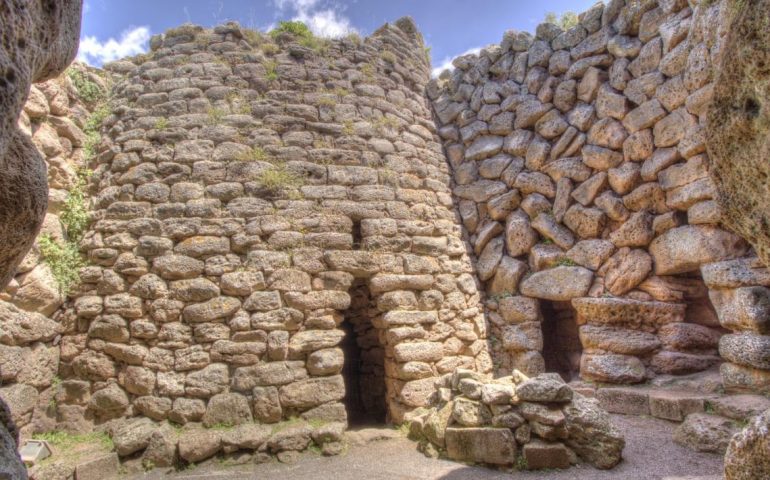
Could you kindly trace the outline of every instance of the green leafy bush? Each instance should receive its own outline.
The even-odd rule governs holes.
[[[293,35],[299,39],[306,38],[312,38],[313,34],[304,22],[298,21],[280,21],[277,27],[269,32],[271,38],[275,39],[283,33],[287,33]]]
[[[272,192],[276,192],[301,186],[303,183],[302,177],[291,171],[283,163],[278,163],[260,173],[257,180],[262,187]]]
[[[72,68],[68,68],[66,72],[76,89],[81,100],[87,103],[92,104],[99,102],[104,98],[105,93],[99,85],[89,79],[86,72]]]
[[[42,257],[49,267],[55,280],[62,294],[66,294],[75,283],[79,281],[79,269],[87,265],[79,251],[77,244],[75,242],[67,241],[60,243],[55,240],[48,234],[44,234],[38,240]]]

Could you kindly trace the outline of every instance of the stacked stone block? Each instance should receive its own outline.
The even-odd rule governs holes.
[[[702,267],[703,277],[710,289],[709,295],[718,312],[720,323],[731,332],[721,337],[719,344],[719,354],[727,361],[721,365],[721,372],[725,388],[729,391],[769,393],[770,389],[770,288],[770,272],[757,257],[709,264]]]
[[[104,123],[104,138],[94,166],[94,222],[81,244],[92,265],[80,271],[82,283],[62,316],[67,329],[62,340],[62,387],[57,398],[59,428],[82,430],[114,418],[136,415],[179,423],[273,423],[293,417],[334,422],[346,421],[341,323],[353,322],[364,356],[379,357],[362,378],[374,409],[387,407],[388,420],[399,423],[407,411],[428,404],[436,377],[461,367],[487,372],[491,369],[484,318],[472,266],[453,208],[449,174],[423,93],[429,72],[421,38],[409,19],[387,25],[363,41],[353,38],[324,42],[316,49],[303,46],[286,33],[274,43],[230,23],[209,31],[186,25],[153,39],[149,55],[114,63],[106,68],[124,77],[113,89],[113,113]],[[370,293],[350,305],[363,288]]]
[[[749,251],[746,242],[719,226],[721,214],[709,174],[710,164],[704,141],[705,112],[712,94],[713,65],[720,55],[725,4],[712,2],[691,6],[685,1],[616,1],[596,5],[579,16],[579,24],[565,31],[550,23],[539,25],[535,34],[507,31],[501,43],[453,60],[454,68],[427,86],[438,128],[453,175],[459,212],[476,257],[476,271],[486,290],[492,354],[500,375],[514,367],[531,374],[544,371],[540,302],[572,302],[579,319],[583,350],[581,377],[606,382],[639,382],[660,373],[688,373],[711,367],[720,360],[715,352],[721,330],[698,271],[701,265],[745,256]],[[587,318],[584,309],[610,305],[613,314]]]
[[[439,453],[457,461],[486,464],[491,466],[525,468],[532,470],[551,468],[567,468],[581,460],[597,468],[606,469],[614,467],[621,459],[625,442],[621,434],[612,424],[607,414],[599,408],[597,400],[584,397],[574,391],[555,373],[542,374],[530,379],[516,371],[510,376],[491,379],[477,372],[459,369],[440,380],[434,406],[429,409],[418,409],[409,415],[411,437],[421,440],[421,449],[428,455]]]

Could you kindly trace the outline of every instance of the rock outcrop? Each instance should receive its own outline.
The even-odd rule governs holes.
[[[770,31],[766,13],[770,7],[768,0],[746,2],[724,2],[725,16],[722,23],[727,33],[714,85],[713,100],[709,106],[707,133],[707,143],[713,165],[710,172],[719,193],[718,200],[723,212],[723,223],[750,242],[766,266],[770,266],[770,209],[767,204],[770,199],[770,168],[766,159],[770,156],[770,79],[767,68],[770,58]]]
[[[770,478],[770,409],[750,421],[748,426],[731,438],[725,457],[725,480],[751,480],[763,478]]]
[[[60,2],[37,2],[30,4],[21,0],[13,0],[0,11],[0,22],[3,26],[2,49],[0,53],[0,71],[4,72],[0,84],[0,103],[3,113],[0,123],[0,159],[3,167],[0,172],[0,243],[3,247],[0,253],[0,288],[5,287],[32,244],[43,220],[47,203],[47,187],[45,163],[26,135],[19,130],[17,123],[32,83],[44,81],[61,74],[74,58],[78,47],[82,4],[82,0],[67,0]]]
[[[440,379],[432,408],[416,410],[407,416],[411,437],[421,441],[421,449],[427,454],[441,453],[456,461],[530,469],[565,468],[582,460],[597,468],[608,469],[620,462],[625,444],[623,436],[612,424],[607,413],[599,408],[597,400],[587,398],[575,392],[556,374],[545,374],[529,379],[517,371],[511,376],[493,379],[472,371],[458,370]]]
[[[0,257],[0,288],[4,288],[13,276],[17,267],[32,245],[45,216],[48,192],[45,163],[28,136],[21,131],[17,124],[32,83],[46,80],[60,74],[73,59],[77,50],[80,28],[82,0],[67,0],[60,2],[27,2],[20,0],[10,0],[0,10],[0,24],[4,25],[0,53],[0,146]],[[0,399],[2,410],[0,417],[0,457],[2,461],[0,476],[15,479],[24,479],[27,475],[15,451],[18,438],[14,425],[9,423],[4,402]]]

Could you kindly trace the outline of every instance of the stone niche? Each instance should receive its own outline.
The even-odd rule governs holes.
[[[454,207],[450,174],[424,93],[430,70],[421,38],[410,19],[402,19],[363,39],[353,37],[304,47],[288,35],[273,40],[229,23],[211,30],[185,25],[153,39],[150,54],[113,63],[105,68],[116,78],[112,93],[112,114],[103,122],[103,137],[93,166],[93,222],[82,243],[91,265],[81,272],[82,283],[65,306],[60,375],[65,394],[58,400],[59,428],[79,431],[116,418],[137,415],[179,423],[236,424],[249,419],[269,424],[293,418],[365,425],[401,422],[405,413],[428,404],[439,377],[459,367],[487,373],[492,369],[474,267]]]
[[[767,335],[767,273],[744,240],[721,227],[724,212],[717,202],[705,140],[706,113],[714,90],[714,66],[720,64],[729,9],[724,2],[704,2],[692,7],[686,1],[611,2],[596,5],[579,16],[579,24],[565,31],[551,23],[538,26],[535,33],[507,31],[501,43],[453,60],[454,69],[429,82],[427,92],[454,181],[453,190],[462,224],[474,254],[477,278],[483,285],[491,352],[497,376],[506,376],[514,368],[532,376],[544,371],[560,373],[564,379],[615,383],[641,383],[657,375],[693,373],[720,365],[725,385],[732,390],[768,391]]]

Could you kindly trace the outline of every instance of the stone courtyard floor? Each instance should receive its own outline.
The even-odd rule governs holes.
[[[671,439],[675,424],[656,418],[612,415],[617,426],[625,433],[626,443],[623,461],[614,470],[604,471],[581,465],[562,471],[515,472],[511,473],[427,458],[416,450],[416,444],[403,438],[380,441],[352,447],[344,455],[336,457],[322,457],[307,453],[295,464],[272,463],[256,465],[225,466],[216,461],[185,471],[168,474],[157,470],[148,474],[131,477],[131,480],[152,480],[164,478],[176,480],[195,480],[199,479],[228,480],[284,479],[289,480],[394,480],[427,480],[431,479],[450,480],[536,479],[541,480],[696,480],[714,480],[722,478],[723,455],[694,452],[678,445]]]

